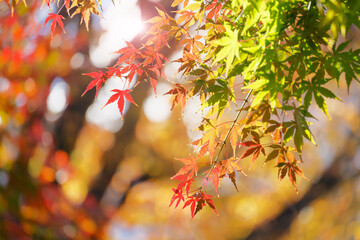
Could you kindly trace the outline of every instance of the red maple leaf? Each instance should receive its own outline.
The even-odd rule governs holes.
[[[181,189],[172,189],[174,192],[174,194],[171,200],[171,202],[169,206],[169,207],[173,204],[176,199],[177,201],[175,207],[176,208],[179,204],[181,201],[185,201],[183,194],[183,190]]]
[[[107,79],[104,78],[104,73],[101,71],[97,72],[95,72],[84,74],[82,75],[87,75],[95,79],[91,81],[84,92],[81,96],[85,95],[84,94],[95,86],[96,86],[96,93],[95,97],[96,97],[100,88],[102,84],[106,82]]]
[[[212,200],[213,196],[209,195],[203,194],[202,199],[205,200],[205,201],[214,211],[218,216],[218,214],[216,210],[215,206]]]
[[[115,66],[120,65],[126,61],[127,59],[130,64],[134,62],[135,58],[137,58],[139,53],[139,51],[131,42],[125,41],[128,46],[128,47],[121,48],[121,49],[113,53],[117,53],[122,55],[118,58],[116,65],[115,63]]]
[[[287,174],[289,178],[289,180],[293,185],[297,193],[298,193],[297,185],[296,180],[296,175],[298,175],[309,181],[309,179],[305,177],[300,169],[296,164],[296,160],[292,163],[289,162],[285,164],[286,163],[282,162],[278,163],[278,173],[279,183],[286,175]]]
[[[128,89],[126,90],[113,89],[112,92],[115,92],[109,99],[107,103],[102,107],[102,109],[109,104],[115,102],[117,99],[118,101],[118,106],[121,116],[122,118],[123,116],[123,112],[125,100],[125,98],[130,102],[137,106],[137,105],[134,101],[129,93],[131,90]]]
[[[157,84],[157,80],[151,77],[150,78],[150,83],[154,91],[156,97],[157,93],[156,90]]]
[[[180,169],[177,173],[177,174],[172,177],[172,179],[180,175],[184,175],[188,174],[188,179],[191,179],[195,173],[196,176],[198,169],[198,168],[196,160],[191,154],[189,158],[175,159],[184,163],[186,165]]]
[[[172,179],[173,179],[177,180],[182,181],[178,184],[177,189],[180,189],[185,188],[185,190],[188,197],[189,193],[192,182],[196,181],[192,178],[189,179],[188,174],[186,175],[180,175],[172,177]]]
[[[211,180],[218,196],[219,196],[218,188],[219,186],[221,175],[221,171],[220,173],[222,166],[220,164],[216,164],[216,165],[211,171],[209,170],[204,173],[204,174],[208,174],[210,171],[210,173],[207,179],[206,179],[204,184],[208,183],[206,182],[210,180]]]
[[[209,10],[209,12],[207,16],[207,19],[212,19],[214,17],[216,23],[217,21],[217,20],[220,14],[220,10],[222,9],[222,3],[220,3],[216,0],[214,1],[212,1],[212,3],[206,7],[206,10]]]
[[[191,217],[192,218],[194,217],[196,213],[195,212],[195,208],[198,201],[198,199],[192,196],[189,198],[190,199],[186,201],[183,207],[183,209],[188,206],[190,205]]]
[[[49,13],[48,17],[46,18],[44,26],[46,25],[48,21],[53,20],[51,24],[51,37],[53,38],[54,33],[56,25],[56,23],[60,26],[64,33],[66,33],[64,29],[64,26],[62,20],[63,19],[65,18],[61,15],[56,14],[52,13]]]
[[[51,9],[50,4],[52,0],[43,0],[43,4],[42,2],[41,8],[46,4],[47,5],[49,9]],[[7,1],[6,0],[6,2],[7,2]]]
[[[123,68],[121,72],[123,74],[128,73],[127,77],[126,77],[128,80],[128,86],[130,85],[134,77],[135,73],[136,73],[140,76],[142,75],[143,71],[141,67],[140,68],[141,63],[136,64],[127,62],[128,65],[124,67]]]
[[[69,10],[70,6],[70,0],[64,0],[65,5],[67,10]]]
[[[214,210],[214,212],[218,215],[217,210],[216,212],[215,206],[212,200],[213,196],[205,194],[205,193],[200,190],[200,191],[195,194],[194,195],[189,197],[189,198],[185,203],[183,207],[183,209],[188,206],[190,206],[191,216],[191,218],[195,218],[194,217],[203,207],[207,205]]]
[[[252,165],[254,162],[258,157],[260,153],[260,152],[264,155],[265,155],[265,151],[261,144],[259,142],[247,141],[248,142],[238,143],[238,145],[249,147],[242,155],[240,158],[241,159],[242,159],[252,154],[253,154],[252,160],[250,165],[249,169],[251,169]]]
[[[96,86],[96,93],[95,97],[97,96],[98,92],[102,85],[102,84],[106,82],[106,80],[115,75],[119,77],[121,76],[121,72],[120,68],[106,68],[109,70],[105,72],[105,73],[101,71],[84,74],[82,75],[86,75],[91,77],[95,79],[91,81],[82,95],[82,96],[88,91],[94,87]]]

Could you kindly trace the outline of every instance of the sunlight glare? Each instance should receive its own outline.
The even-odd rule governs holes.
[[[196,98],[195,97],[188,99],[184,111],[183,120],[187,128],[187,133],[190,139],[194,140],[198,139],[202,136],[200,132],[198,131],[194,131],[201,123],[203,118],[205,117],[208,111],[209,110],[203,109],[204,110],[199,110],[201,103],[200,98]]]
[[[3,77],[0,77],[0,92],[4,92],[8,90],[10,86],[10,84],[9,80]]]
[[[117,106],[116,101],[106,106],[105,108],[101,109],[106,103],[112,94],[111,89],[124,89],[124,82],[120,78],[116,77],[111,77],[113,78],[108,79],[106,83],[100,90],[98,95],[92,104],[91,104],[86,113],[86,119],[87,121],[96,125],[102,128],[111,132],[116,132],[120,130],[123,124],[119,110]],[[124,116],[130,104],[126,100],[123,112]]]
[[[108,66],[118,55],[113,53],[121,48],[126,46],[124,40],[129,41],[133,40],[133,38],[143,30],[144,26],[141,17],[141,13],[140,9],[136,4],[137,1],[129,0],[123,0],[120,4],[104,9],[104,18],[100,20],[100,25],[105,31],[100,37],[98,45],[90,47],[90,59],[93,65],[99,68]]]
[[[162,95],[171,89],[170,85],[166,83],[159,83],[157,87],[158,96],[156,98],[153,90],[150,95],[150,96],[147,97],[144,103],[144,112],[146,117],[152,122],[162,122],[166,121],[169,117],[171,112],[170,113],[171,106],[170,102],[171,96],[169,95]]]
[[[67,101],[69,91],[69,87],[67,83],[62,78],[58,77],[56,77],[53,81],[50,88],[50,92],[49,94],[46,102],[48,111],[52,114],[57,115],[63,112],[68,104]]]

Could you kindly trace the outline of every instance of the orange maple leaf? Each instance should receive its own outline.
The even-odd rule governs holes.
[[[172,179],[180,175],[188,175],[188,179],[190,179],[195,175],[193,174],[197,175],[198,169],[197,163],[195,158],[191,155],[188,156],[190,156],[189,158],[185,158],[177,159],[175,160],[178,160],[184,163],[186,165],[180,169],[177,173],[177,174],[172,177]]]

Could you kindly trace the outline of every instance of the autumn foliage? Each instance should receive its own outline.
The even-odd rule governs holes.
[[[175,0],[171,6],[178,8],[175,18],[157,8],[158,16],[148,20],[152,26],[147,33],[142,46],[138,49],[131,42],[126,42],[126,46],[115,52],[119,56],[114,65],[106,69],[84,74],[92,78],[83,95],[92,89],[96,89],[95,97],[107,80],[114,77],[125,82],[123,89],[112,89],[113,94],[102,107],[117,103],[119,112],[123,117],[125,100],[136,105],[131,95],[139,84],[149,83],[157,95],[157,82],[168,79],[163,70],[165,64],[178,64],[178,74],[181,78],[167,94],[173,97],[172,109],[179,104],[183,109],[190,98],[198,98],[201,102],[199,109],[205,113],[201,125],[197,128],[202,137],[192,143],[193,151],[188,157],[176,159],[184,164],[172,178],[177,181],[177,187],[172,189],[173,195],[170,201],[170,206],[189,208],[192,218],[207,205],[217,214],[211,190],[220,196],[219,190],[222,179],[229,179],[237,190],[237,174],[248,175],[254,162],[263,161],[276,167],[279,181],[287,177],[297,191],[297,176],[306,179],[301,169],[303,145],[306,139],[316,145],[315,138],[312,134],[309,121],[315,119],[309,106],[317,106],[325,115],[329,116],[326,103],[326,98],[339,99],[326,87],[326,83],[345,81],[348,88],[354,80],[359,81],[358,76],[360,69],[360,49],[354,50],[346,48],[350,41],[340,42],[339,37],[348,34],[352,26],[360,28],[359,7],[355,0],[345,3],[338,1],[241,1],[211,0],[201,1]],[[44,24],[50,24],[51,36],[57,31],[65,33],[63,24],[64,16],[60,14],[61,9],[65,8],[69,18],[79,14],[88,29],[91,14],[100,15],[101,1],[90,0],[64,1],[44,0],[43,5],[49,7],[53,3],[62,5],[56,13],[50,12]],[[170,63],[162,52],[164,48],[174,47],[174,42],[181,50],[182,56]],[[243,170],[244,161],[250,161],[250,169]],[[14,10],[17,1],[7,2]],[[341,18],[333,14],[341,12]],[[3,58],[7,56],[3,51]]]

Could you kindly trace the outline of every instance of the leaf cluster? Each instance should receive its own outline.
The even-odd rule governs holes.
[[[355,0],[292,1],[260,0],[209,0],[201,1],[175,0],[171,6],[183,6],[176,11],[177,16],[173,18],[161,10],[157,9],[159,15],[147,21],[153,25],[148,32],[146,41],[140,48],[136,48],[130,43],[115,53],[121,54],[115,65],[106,70],[87,74],[93,78],[84,93],[95,87],[97,92],[109,78],[116,77],[126,81],[125,86],[130,87],[135,75],[138,76],[135,87],[142,82],[150,82],[155,94],[158,79],[167,79],[161,68],[167,60],[160,52],[165,47],[170,47],[169,42],[174,40],[181,48],[182,56],[174,61],[180,64],[178,72],[181,77],[181,83],[176,83],[173,89],[166,93],[174,97],[172,109],[180,103],[183,108],[189,98],[199,97],[201,101],[200,109],[206,109],[207,113],[198,129],[203,136],[193,143],[196,149],[190,158],[178,159],[185,164],[172,179],[180,181],[171,200],[170,206],[176,201],[176,207],[183,201],[185,207],[190,207],[192,218],[206,205],[216,210],[211,197],[205,190],[210,182],[219,196],[220,180],[227,176],[236,186],[236,172],[244,172],[240,166],[243,159],[251,158],[251,164],[263,156],[266,163],[276,159],[279,182],[287,175],[297,192],[296,175],[305,178],[299,166],[301,162],[304,139],[316,144],[309,121],[315,119],[310,110],[312,105],[316,106],[330,118],[326,101],[330,99],[341,100],[328,88],[330,82],[340,83],[344,78],[348,89],[354,80],[359,81],[358,76],[360,69],[360,49],[352,50],[350,46],[351,40],[340,43],[339,36],[345,37],[351,34],[351,27],[359,28],[360,3]],[[101,1],[89,0],[85,1],[64,1],[64,6],[69,10],[74,8],[72,15],[80,14],[87,27],[91,13],[98,15],[101,8]],[[135,104],[130,95],[130,89],[113,89],[114,94],[105,105],[118,101],[119,110],[122,115],[125,99]],[[56,24],[63,28],[61,16],[51,13],[46,21],[52,21],[51,30],[53,35]],[[230,122],[224,113],[226,109],[236,115]],[[195,179],[200,171],[204,179],[199,185]],[[201,159],[208,159],[205,167],[199,168]],[[48,5],[56,0],[45,0],[44,4]]]

